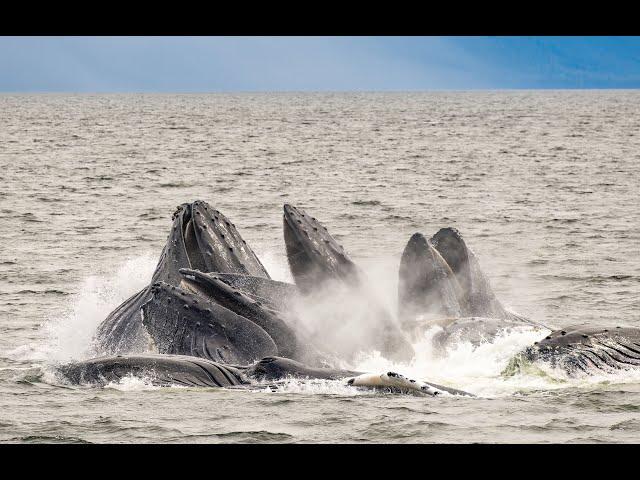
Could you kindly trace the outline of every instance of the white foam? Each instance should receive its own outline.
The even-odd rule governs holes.
[[[413,345],[416,355],[410,363],[397,363],[384,358],[379,352],[361,353],[353,368],[362,371],[394,371],[419,380],[441,384],[473,393],[480,396],[493,396],[511,394],[523,388],[535,387],[540,381],[540,377],[533,377],[533,382],[528,379],[515,383],[513,377],[505,377],[501,374],[512,358],[526,347],[547,333],[527,326],[503,332],[492,340],[474,346],[471,342],[459,342],[441,354],[434,349],[432,338],[442,327],[433,327],[427,330],[422,338]]]
[[[409,363],[397,363],[383,357],[378,351],[361,352],[354,361],[346,362],[335,366],[365,372],[380,373],[395,371],[408,377],[453,387],[484,397],[491,397],[570,387],[589,388],[612,384],[640,383],[640,370],[619,371],[569,379],[563,371],[554,371],[543,365],[526,366],[514,374],[502,375],[513,356],[546,335],[548,331],[525,326],[503,332],[493,339],[475,346],[468,342],[458,342],[442,355],[433,348],[432,339],[441,327],[431,327],[413,346],[417,356]],[[148,284],[157,261],[156,251],[125,259],[111,275],[86,277],[63,313],[54,314],[42,327],[43,341],[20,346],[8,353],[12,358],[52,363],[83,359],[93,356],[91,343],[97,326],[117,306],[127,298]],[[346,381],[291,379],[278,384],[278,392],[314,394],[355,395],[362,393],[359,389],[347,386]],[[386,268],[367,268],[368,277],[378,285],[376,292],[382,302],[393,311],[396,289]],[[292,281],[286,258],[281,254],[267,251],[261,254],[262,262],[275,280]],[[335,304],[346,300],[339,295],[330,297],[331,306],[321,302],[308,308],[307,316],[315,322],[315,327],[326,330]],[[367,316],[357,315],[356,305],[352,309],[354,326],[347,325],[349,319],[340,319],[343,338],[348,339],[347,333],[363,332],[367,325]],[[108,387],[126,391],[154,388],[148,380],[132,377]]]
[[[84,280],[64,312],[54,312],[44,324],[42,329],[44,336],[43,341],[37,344],[20,346],[11,353],[24,359],[43,360],[55,363],[88,358],[92,355],[92,341],[97,327],[115,307],[149,283],[157,262],[157,253],[146,252],[138,256],[127,259],[117,267],[114,273],[104,276],[91,275]]]
[[[285,393],[308,394],[324,394],[344,396],[353,396],[362,394],[366,392],[348,385],[346,380],[306,379],[289,378],[284,380],[279,381],[271,384],[278,386],[274,391],[269,386],[270,384],[265,385],[265,389],[255,390],[253,392],[266,393]]]
[[[125,392],[134,392],[156,390],[163,388],[153,384],[151,378],[130,375],[123,377],[117,382],[111,382],[104,386],[107,388]],[[180,386],[176,386],[176,388],[184,388]]]

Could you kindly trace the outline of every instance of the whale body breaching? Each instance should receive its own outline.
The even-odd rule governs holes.
[[[396,372],[359,372],[335,366],[349,361],[360,351],[378,351],[385,358],[408,365],[414,357],[412,342],[431,326],[442,327],[432,340],[440,349],[460,340],[480,343],[511,327],[524,326],[545,330],[549,328],[505,308],[495,295],[476,255],[466,244],[458,230],[446,226],[429,238],[418,232],[410,238],[401,256],[398,272],[398,311],[392,313],[377,297],[365,273],[321,223],[303,209],[285,203],[283,211],[283,234],[287,258],[294,284],[273,280],[264,266],[229,218],[202,200],[181,204],[174,213],[169,235],[149,284],[111,312],[96,330],[95,345],[101,356],[61,366],[59,371],[69,382],[103,384],[131,375],[141,375],[160,386],[174,385],[237,388],[251,388],[257,384],[291,378],[343,380],[352,387],[382,389],[436,396],[440,394],[469,395],[457,389],[403,376]],[[524,350],[518,357],[527,361],[547,363],[573,374],[640,366],[640,328],[595,329],[568,328],[554,332]],[[325,307],[314,326],[300,320],[307,309]]]

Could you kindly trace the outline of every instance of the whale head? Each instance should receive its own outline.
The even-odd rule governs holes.
[[[153,281],[163,281],[175,285],[181,282],[180,268],[192,268],[207,272],[223,272],[245,274],[269,278],[268,273],[258,258],[242,237],[233,224],[227,217],[204,201],[197,200],[179,205],[173,215],[173,224],[159,262],[153,277]]]

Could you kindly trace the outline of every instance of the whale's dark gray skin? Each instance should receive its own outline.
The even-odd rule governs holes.
[[[314,291],[324,280],[342,279],[347,283],[358,283],[360,279],[359,269],[347,255],[342,246],[330,235],[325,226],[303,210],[285,203],[283,221],[285,243],[289,265],[297,286],[304,294]]]
[[[272,309],[286,314],[296,302],[299,302],[299,291],[296,285],[266,278],[240,274],[215,272],[217,277],[222,281],[235,288],[241,290],[248,296],[268,307]]]
[[[288,358],[273,356],[263,358],[255,364],[247,368],[245,372],[247,376],[258,379],[275,380],[291,377],[319,379],[340,379],[360,375],[360,372],[345,370],[326,368],[314,368]]]
[[[181,204],[174,213],[172,227],[151,280],[151,284],[160,281],[177,286],[182,279],[179,268],[196,268],[206,271],[215,271],[251,275],[269,278],[268,274],[255,254],[241,237],[233,224],[221,213],[203,201]],[[148,338],[142,324],[140,307],[151,299],[150,287],[145,287],[114,310],[97,328],[96,343],[100,350],[107,353],[120,353],[145,350]]]
[[[400,361],[409,361],[414,355],[413,348],[387,310],[376,300],[375,295],[368,287],[365,276],[323,225],[303,210],[285,203],[283,220],[284,234],[287,256],[291,271],[296,283],[302,294],[308,298],[316,292],[321,292],[326,285],[334,287],[337,283],[344,291],[349,291],[351,304],[344,309],[351,310],[354,304],[358,304],[370,320],[371,330],[366,338],[351,337],[353,352],[359,348],[367,350],[374,348],[380,350],[385,357]],[[358,345],[358,341],[365,341],[367,345]],[[345,310],[345,319],[350,314]]]
[[[631,327],[589,328],[577,326],[554,331],[550,335],[531,346],[526,348],[524,355],[525,359],[532,362],[546,362],[553,367],[565,370],[570,376],[583,373],[590,373],[640,367],[640,329]]]
[[[452,270],[440,254],[421,233],[415,233],[410,239],[402,253],[399,270],[398,297],[398,316],[405,331],[409,331],[429,325],[429,320],[436,319],[462,317],[465,313],[460,304],[463,294],[462,290]]]
[[[447,227],[439,230],[430,240],[431,245],[438,251],[454,273],[463,292],[460,302],[464,315],[468,316],[521,321],[526,323],[537,324],[525,318],[505,309],[495,295],[487,278],[481,270],[478,260],[465,243],[460,234],[455,228]]]
[[[509,318],[509,316],[497,299],[490,286],[488,281],[482,272],[475,256],[468,248],[457,229],[447,227],[439,230],[431,239],[431,243],[441,255],[455,274],[464,293],[463,303],[464,313],[471,316],[498,318]]]
[[[205,299],[218,304],[247,319],[254,323],[264,330],[274,340],[279,355],[291,358],[302,358],[304,347],[299,343],[295,332],[285,321],[278,316],[278,312],[272,310],[253,299],[240,290],[229,285],[220,279],[216,273],[207,274],[197,270],[187,269],[179,270],[183,276],[181,287]]]
[[[144,351],[149,341],[148,335],[142,325],[141,312],[141,306],[151,298],[150,289],[147,286],[126,300],[108,315],[104,321],[98,326],[94,342],[98,349],[105,353],[110,354],[133,351]]]
[[[218,304],[174,286],[158,281],[151,286],[152,299],[142,306],[143,322],[159,353],[187,355],[209,359],[217,362],[246,365],[266,356],[278,355],[278,349],[272,338],[260,327],[251,321]]]
[[[405,330],[416,333],[427,327],[438,325],[444,328],[433,337],[434,345],[442,349],[459,341],[469,341],[475,345],[493,338],[505,329],[528,324],[534,326],[539,325],[505,309],[496,298],[473,253],[468,249],[457,230],[450,228],[440,230],[430,241],[418,232],[412,236],[402,254],[399,272],[398,303],[399,317]]]
[[[192,229],[187,228],[184,240],[190,255],[190,266],[182,265],[176,268],[192,268],[208,272],[221,272],[242,274],[270,278],[268,273],[256,255],[241,236],[233,223],[220,212],[204,202],[193,202],[191,221],[193,225]],[[180,280],[176,270],[176,280]]]
[[[162,386],[211,387],[229,387],[248,384],[249,382],[239,369],[201,358],[178,355],[145,354],[145,355],[112,356],[96,358],[64,365],[58,368],[59,373],[73,384],[91,384],[103,386],[112,382],[119,382],[123,377],[132,376],[148,379],[152,385]]]
[[[57,371],[69,383],[80,385],[104,386],[110,383],[116,383],[129,376],[144,379],[153,385],[164,387],[179,386],[188,387],[256,388],[260,385],[252,385],[251,380],[281,380],[293,377],[303,379],[341,379],[355,376],[361,373],[352,371],[323,368],[312,368],[289,359],[276,357],[267,357],[250,366],[233,366],[197,357],[181,355],[151,354],[107,356],[66,364],[58,367]],[[466,392],[433,384],[428,384],[454,394],[472,396]]]

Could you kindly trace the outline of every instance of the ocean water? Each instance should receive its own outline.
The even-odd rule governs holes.
[[[504,372],[510,358],[541,335],[529,330],[514,331],[477,347],[460,342],[442,358],[433,355],[428,333],[414,345],[418,355],[409,365],[394,365],[375,352],[364,352],[352,367],[372,371],[393,370],[470,391],[478,398],[428,397],[359,391],[338,382],[286,382],[277,392],[153,387],[136,377],[102,388],[67,386],[55,377],[55,364],[88,357],[95,327],[115,306],[148,282],[169,230],[175,206],[198,198],[209,202],[231,218],[275,279],[290,281],[282,232],[282,204],[287,202],[304,208],[323,222],[368,274],[382,302],[395,311],[399,257],[410,235],[418,230],[428,236],[445,226],[457,227],[477,256],[497,295],[509,308],[552,327],[573,325],[640,326],[640,91],[503,91],[495,92],[151,95],[0,95],[0,442],[640,442],[640,372],[629,371],[571,380],[558,373],[532,368],[514,375]]]

